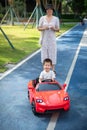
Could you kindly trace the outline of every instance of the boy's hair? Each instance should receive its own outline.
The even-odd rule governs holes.
[[[52,60],[48,58],[47,58],[43,61],[43,65],[47,62],[51,64],[52,66]]]

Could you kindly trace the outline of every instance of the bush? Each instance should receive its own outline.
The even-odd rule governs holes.
[[[71,14],[63,14],[62,13],[61,18],[66,19],[78,19],[79,17],[79,15]]]

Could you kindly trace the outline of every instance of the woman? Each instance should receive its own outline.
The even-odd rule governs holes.
[[[39,23],[38,30],[41,31],[40,44],[41,42],[41,60],[43,64],[44,59],[49,58],[52,60],[52,67],[53,71],[55,71],[55,67],[57,56],[57,52],[56,41],[56,37],[55,32],[58,31],[59,31],[59,19],[57,17],[53,16],[53,10],[54,10],[52,5],[47,5],[46,8],[46,15],[41,17],[39,21]]]

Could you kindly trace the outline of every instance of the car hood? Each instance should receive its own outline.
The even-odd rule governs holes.
[[[66,93],[62,90],[58,91],[54,91],[42,92],[38,92],[37,95],[38,99],[42,99],[46,104],[50,104],[50,105],[54,104],[54,105],[58,103],[58,104],[62,102],[64,97],[65,97]]]

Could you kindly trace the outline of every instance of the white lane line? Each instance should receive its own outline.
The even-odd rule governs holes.
[[[70,68],[67,75],[65,82],[67,85],[66,89],[64,90],[67,91],[70,80],[75,66],[78,56],[80,50],[83,43],[84,43],[84,38],[83,40],[84,36],[85,33],[86,35],[87,31],[86,29],[83,34],[83,36],[78,47],[75,55]],[[48,125],[47,129],[45,130],[54,130],[55,127],[58,119],[59,118],[59,114],[61,113],[55,113],[57,114],[53,114]],[[86,40],[87,40],[87,39],[86,38]],[[54,123],[54,121],[55,121],[55,122]]]
[[[60,113],[53,113],[53,114],[50,120],[51,124],[51,126],[49,122],[47,129],[48,130],[54,130],[55,126],[55,121],[56,123]],[[57,117],[57,118],[56,119],[56,117]]]
[[[87,47],[87,29],[84,33],[84,42],[83,40],[81,46],[83,47]]]
[[[34,56],[38,53],[39,53],[41,49],[38,50],[34,53],[32,54],[28,57],[19,63],[13,68],[12,69],[5,72],[0,78],[0,81],[2,79],[9,74],[19,67],[23,64]]]
[[[86,42],[87,41],[87,37],[85,40],[85,34],[87,34],[87,30],[85,30],[83,34],[83,36],[78,47],[75,55],[72,63],[66,78],[65,83],[67,84],[67,88],[66,86],[65,91],[67,91],[71,77],[76,63],[78,56],[79,53],[82,46],[83,46],[84,42]]]

